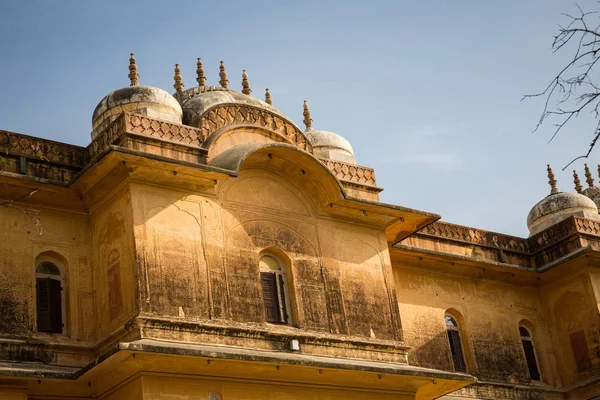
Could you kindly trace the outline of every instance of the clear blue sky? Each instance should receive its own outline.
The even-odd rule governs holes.
[[[560,13],[574,11],[574,3],[566,0],[342,1],[166,1],[0,0],[0,129],[86,146],[90,141],[91,115],[97,103],[111,91],[127,85],[129,52],[136,53],[141,83],[172,91],[173,64],[180,63],[186,87],[195,85],[195,60],[202,56],[210,84],[217,84],[219,60],[225,60],[231,87],[240,89],[242,68],[248,70],[254,94],[261,98],[265,87],[270,87],[275,105],[301,125],[303,99],[309,100],[316,129],[332,130],[346,137],[353,145],[359,164],[375,168],[379,186],[385,188],[380,200],[439,213],[447,221],[526,237],[526,215],[534,204],[549,193],[544,165],[553,164],[561,190],[573,190],[571,171],[561,173],[559,169],[587,148],[594,127],[582,119],[571,125],[548,146],[552,130],[550,125],[532,134],[542,106],[541,99],[520,102],[522,95],[540,90],[567,59],[568,54],[552,54],[550,46],[558,24],[566,20]],[[578,3],[586,9],[599,8],[594,0],[583,0]],[[588,163],[598,165],[598,149]],[[583,161],[575,165],[582,172]]]

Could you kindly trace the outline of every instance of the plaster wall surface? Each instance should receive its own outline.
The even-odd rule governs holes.
[[[303,188],[280,173],[265,169],[247,169],[238,177],[222,181],[216,188],[208,187],[205,192],[178,191],[171,188],[139,183],[132,186],[132,196],[136,246],[140,268],[140,302],[143,312],[154,315],[194,321],[208,320],[265,326],[259,271],[259,260],[262,254],[272,254],[284,264],[290,290],[291,326],[303,330],[386,340],[397,340],[401,338],[394,291],[391,281],[391,263],[383,230],[329,218],[316,211],[315,200],[306,195]]]
[[[2,313],[0,320],[0,335],[15,340],[0,342],[0,359],[9,360],[16,359],[21,361],[40,360],[48,363],[85,364],[87,360],[72,350],[58,353],[49,350],[48,346],[63,344],[81,345],[92,342],[95,338],[93,284],[90,259],[91,237],[88,216],[80,213],[35,206],[15,204],[18,208],[0,207],[0,272],[0,309]],[[63,289],[62,303],[63,313],[63,334],[38,333],[36,326],[36,265],[42,261],[51,261],[60,269]]]
[[[434,273],[407,263],[394,266],[394,274],[405,335],[406,344],[412,347],[408,354],[410,364],[450,371],[454,370],[444,317],[447,313],[455,317],[460,326],[460,331],[468,372],[476,376],[481,381],[515,384],[530,384],[519,332],[519,325],[526,326],[532,333],[543,383],[555,386],[558,382],[558,374],[554,348],[549,332],[549,328],[540,299],[540,293],[536,288],[511,285],[497,282],[465,278],[450,274]]]

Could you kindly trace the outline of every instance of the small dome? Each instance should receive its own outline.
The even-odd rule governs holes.
[[[313,147],[313,154],[317,157],[323,158],[355,164],[356,162],[353,149],[350,143],[344,138],[342,136],[332,132],[320,130],[311,130],[304,133]]]
[[[292,120],[276,108],[255,97],[218,86],[199,86],[184,91],[177,96],[182,106],[183,112],[183,123],[192,126],[199,128],[202,115],[211,108],[220,104],[240,104],[254,107],[266,110],[285,119],[293,124]]]
[[[169,93],[159,88],[148,86],[143,86],[135,85],[122,88],[115,91],[103,98],[97,106],[93,114],[92,121],[93,132],[92,133],[92,139],[112,122],[121,113],[125,111],[131,111],[143,114],[160,119],[175,123],[182,123],[182,109],[178,101]]]
[[[593,219],[599,218],[597,205],[591,199],[582,194],[574,193],[559,192],[551,194],[536,204],[529,213],[527,219],[527,224],[530,231],[530,236],[534,235],[567,218],[575,215]]]

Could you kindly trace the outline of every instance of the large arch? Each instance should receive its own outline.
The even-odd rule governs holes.
[[[238,175],[245,170],[254,169],[268,169],[284,175],[299,187],[303,188],[315,203],[318,209],[327,209],[330,205],[346,198],[345,190],[341,183],[328,168],[311,154],[292,145],[283,143],[265,143],[259,144],[253,143],[236,145],[225,151],[209,162],[213,166],[232,171]]]

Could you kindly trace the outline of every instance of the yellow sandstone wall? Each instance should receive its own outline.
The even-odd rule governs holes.
[[[292,293],[292,317],[295,326],[309,330],[365,336],[369,338],[394,339],[400,335],[396,306],[392,304],[391,265],[383,230],[336,221],[317,215],[311,199],[297,186],[284,176],[263,169],[243,170],[240,176],[220,183],[215,192],[212,186],[204,193],[179,191],[175,189],[138,183],[132,185],[136,245],[140,267],[140,302],[144,311],[158,315],[196,320],[231,320],[241,323],[262,323],[264,319],[258,263],[261,253],[271,252],[287,263]]]
[[[136,294],[137,290],[137,269],[134,260],[133,222],[132,218],[130,190],[128,184],[121,184],[92,209],[90,216],[93,245],[92,258],[92,266],[94,281],[95,303],[95,325],[98,340],[105,339],[124,325],[137,314]]]
[[[554,353],[554,347],[548,332],[549,327],[540,299],[540,294],[536,288],[516,286],[498,282],[464,278],[450,274],[434,273],[407,263],[403,265],[394,265],[394,274],[406,344],[412,347],[409,353],[409,364],[452,371],[453,367],[444,318],[446,312],[453,314],[460,324],[468,372],[478,377],[480,381],[529,383],[524,355],[520,341],[519,324],[523,322],[532,332],[542,380],[550,384],[556,384],[558,373]],[[427,260],[423,258],[422,264],[426,266]]]
[[[0,359],[18,358],[23,361],[34,360],[50,363],[76,364],[80,365],[88,361],[64,353],[56,354],[47,348],[47,344],[65,343],[71,340],[80,344],[89,343],[95,339],[94,324],[94,306],[92,276],[90,269],[90,254],[91,242],[88,218],[86,214],[46,208],[37,206],[32,207],[17,205],[38,212],[29,214],[10,207],[0,207],[0,275],[0,309],[2,313],[0,320],[0,334],[21,338],[26,337],[28,341],[27,349],[12,347],[5,343],[0,346]],[[60,268],[64,278],[65,302],[62,306],[66,309],[64,335],[39,334],[35,331],[35,265],[42,260],[52,261]],[[32,215],[39,215],[39,225],[36,220]]]

